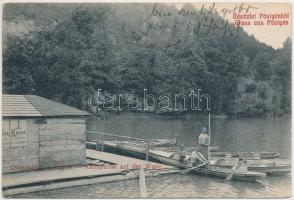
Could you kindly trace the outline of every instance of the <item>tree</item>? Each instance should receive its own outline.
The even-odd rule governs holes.
[[[288,38],[284,43],[282,48],[277,50],[276,54],[273,60],[272,60],[271,64],[273,71],[272,85],[276,92],[275,93],[273,101],[274,107],[276,107],[277,112],[280,113],[290,113],[291,111],[291,57],[291,52],[292,42],[290,38]]]

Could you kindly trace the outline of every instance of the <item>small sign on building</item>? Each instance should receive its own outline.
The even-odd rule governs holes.
[[[3,134],[2,135],[3,144],[6,146],[12,147],[18,147],[25,146],[26,144],[26,120],[22,120],[10,119],[8,120],[3,120],[2,129]]]

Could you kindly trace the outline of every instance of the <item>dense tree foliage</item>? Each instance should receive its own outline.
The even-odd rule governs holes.
[[[226,34],[219,28],[208,33],[204,30],[196,31],[197,23],[191,18],[182,16],[177,18],[153,16],[150,20],[144,21],[152,9],[152,4],[138,5],[130,4],[120,5],[102,4],[91,6],[87,5],[81,6],[66,7],[63,15],[58,12],[59,20],[55,19],[52,13],[48,12],[46,18],[36,19],[39,29],[22,34],[9,34],[5,40],[3,58],[3,87],[4,93],[18,94],[35,94],[56,100],[83,109],[87,109],[87,98],[100,87],[104,93],[115,94],[121,93],[143,95],[143,88],[157,96],[162,95],[187,94],[191,91],[200,88],[211,96],[213,113],[224,113],[236,116],[255,116],[267,114],[284,114],[290,112],[291,98],[290,92],[291,80],[290,74],[291,64],[291,39],[286,40],[283,48],[275,50],[257,41],[253,36],[249,36],[241,29],[237,30],[232,24],[227,25],[233,30],[238,31],[238,37]],[[225,23],[219,16],[210,14],[209,18]],[[165,6],[167,10],[175,10],[174,6]],[[184,9],[196,9],[187,4]],[[29,9],[30,13],[38,12],[38,9]],[[55,23],[49,23],[50,15]],[[53,7],[52,10],[62,11]],[[8,20],[14,20],[10,15]],[[14,8],[9,8],[12,13]]]

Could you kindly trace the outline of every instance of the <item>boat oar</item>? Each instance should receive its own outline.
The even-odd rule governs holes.
[[[241,161],[239,164],[239,157],[236,162],[232,168],[232,173],[231,173],[227,176],[225,180],[227,181],[231,180],[236,172],[240,166],[241,165]]]
[[[206,163],[203,163],[197,166],[183,170],[180,171],[179,174],[183,175],[188,173],[192,170],[203,166],[207,164],[208,164],[208,162],[204,162]]]

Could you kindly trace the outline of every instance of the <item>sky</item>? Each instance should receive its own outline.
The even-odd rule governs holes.
[[[291,34],[292,28],[291,30],[292,21],[291,4],[287,3],[244,3],[244,8],[253,7],[255,8],[250,8],[248,12],[244,10],[240,14],[252,14],[252,15],[256,14],[256,19],[248,19],[252,25],[242,26],[245,31],[250,35],[254,35],[256,39],[276,49],[282,47],[284,42],[288,37],[292,39]],[[267,25],[267,19],[260,19],[260,14],[267,15],[271,14],[276,15],[274,14],[289,13],[289,19],[275,19],[281,21],[285,20],[288,21],[288,24],[283,26],[275,25]],[[235,6],[239,7],[241,4],[240,2],[236,3],[221,3],[215,2],[215,7],[219,12],[223,9],[228,9],[233,10]],[[229,13],[224,16],[224,18],[233,23],[236,21],[233,18],[233,13]],[[194,6],[200,10],[203,5],[203,3],[193,3]],[[254,21],[264,21],[264,26],[258,25],[254,25]],[[209,8],[214,3],[204,3],[205,8]],[[182,4],[175,5],[179,8],[181,8]]]

